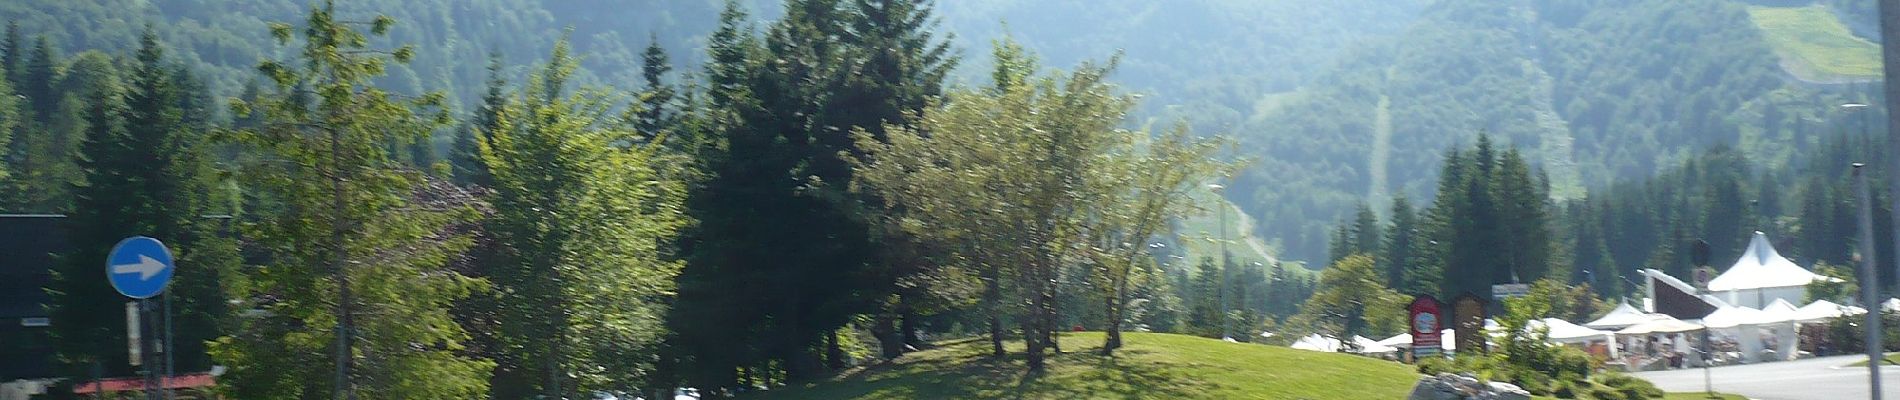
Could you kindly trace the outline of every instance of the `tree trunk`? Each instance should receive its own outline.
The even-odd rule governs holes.
[[[900,299],[900,322],[899,327],[901,343],[905,346],[903,350],[907,352],[929,347],[919,335],[919,319],[915,311],[910,305],[907,299],[910,296],[906,296]]]
[[[845,369],[845,356],[839,344],[837,331],[833,330],[827,334],[825,359],[826,367],[832,371],[839,371]]]
[[[1041,305],[1042,311],[1042,322],[1047,346],[1053,353],[1062,354],[1058,336],[1059,332],[1063,331],[1063,327],[1058,326],[1056,305],[1057,301],[1057,288],[1054,283],[1058,276],[1053,267],[1049,267],[1047,277],[1041,283],[1046,286],[1042,293],[1043,300]]]
[[[903,346],[901,335],[897,334],[896,322],[892,314],[888,312],[879,312],[873,323],[872,332],[879,342],[881,358],[888,360],[900,357],[903,352]]]
[[[1028,371],[1033,374],[1042,372],[1044,368],[1044,347],[1046,335],[1040,332],[1039,327],[1042,325],[1034,315],[1039,312],[1039,304],[1028,314],[1032,314],[1022,319],[1021,323],[1027,349],[1025,359]],[[1039,296],[1035,302],[1040,302]]]
[[[1105,332],[1105,341],[1100,354],[1107,356],[1112,356],[1115,349],[1119,348],[1122,344],[1120,328],[1121,313],[1121,307],[1118,306],[1118,297],[1117,293],[1111,293],[1104,298],[1105,302],[1106,319],[1104,328]]]
[[[1001,278],[993,266],[985,271],[984,307],[989,317],[989,332],[992,350],[992,356],[998,359],[1005,357],[1006,353],[1003,346],[1003,331],[999,304],[1000,300],[1000,283],[996,280]]]

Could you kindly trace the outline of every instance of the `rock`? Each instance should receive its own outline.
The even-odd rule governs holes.
[[[1513,384],[1502,382],[1490,382],[1489,385],[1491,392],[1496,394],[1496,399],[1503,400],[1528,400],[1532,397],[1530,393]]]
[[[1514,385],[1501,382],[1484,382],[1469,373],[1456,375],[1450,374],[1440,374],[1436,376],[1423,376],[1415,384],[1413,389],[1406,399],[1410,400],[1530,400],[1529,393]]]

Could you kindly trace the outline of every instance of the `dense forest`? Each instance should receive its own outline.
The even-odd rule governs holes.
[[[1325,254],[1328,221],[1348,217],[1354,200],[1366,195],[1381,211],[1396,196],[1431,197],[1440,154],[1448,148],[1469,145],[1480,132],[1526,152],[1526,158],[1547,171],[1554,198],[1573,199],[1619,180],[1641,178],[1678,166],[1702,149],[1725,143],[1761,165],[1779,165],[1822,144],[1825,137],[1856,119],[1834,107],[1851,98],[1867,98],[1870,86],[1810,84],[1789,78],[1750,19],[1742,1],[1621,1],[1443,2],[1432,5],[1404,34],[1355,46],[1313,85],[1280,95],[1258,122],[1236,130],[1252,154],[1261,154],[1261,164],[1240,177],[1240,185],[1254,196],[1234,200],[1261,218],[1288,258],[1309,259]]]
[[[1810,82],[1792,76],[1741,2],[1723,0],[1357,1],[1063,1],[783,0],[660,2],[493,0],[383,3],[279,0],[142,2],[33,0],[0,4],[1,212],[68,215],[77,252],[57,255],[50,308],[59,371],[69,376],[132,376],[118,334],[120,300],[94,276],[104,249],[129,234],[164,238],[192,268],[174,285],[181,371],[228,367],[218,389],[232,398],[567,398],[604,393],[653,395],[687,386],[716,397],[797,384],[930,346],[929,334],[979,338],[997,360],[1020,356],[1034,372],[1065,350],[1060,331],[1103,330],[1113,354],[1124,330],[1184,333],[1245,342],[1281,342],[1308,333],[1379,336],[1398,332],[1408,295],[1488,294],[1490,283],[1533,282],[1559,313],[1582,316],[1635,293],[1639,267],[1689,276],[1689,243],[1708,241],[1716,269],[1738,256],[1752,231],[1765,231],[1800,264],[1847,265],[1855,253],[1846,160],[1883,164],[1881,107],[1841,107],[1882,101],[1864,81]],[[1249,215],[1275,257],[1252,257],[1250,242],[1227,236],[1230,204]],[[1864,30],[1868,8],[1826,2],[1850,29]],[[1875,218],[1894,215],[1881,193]]]

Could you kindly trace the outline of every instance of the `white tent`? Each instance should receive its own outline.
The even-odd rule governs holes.
[[[1578,325],[1555,318],[1547,318],[1530,322],[1532,327],[1548,327],[1548,337],[1552,342],[1563,343],[1585,343],[1597,340],[1611,340],[1615,332],[1594,329]]]
[[[1402,348],[1411,347],[1411,335],[1407,332],[1375,342],[1381,345]]]
[[[1412,345],[1412,335],[1408,332],[1377,341],[1378,344],[1400,348],[1410,348]],[[1441,331],[1441,348],[1445,350],[1456,350],[1456,341],[1455,330],[1451,329],[1445,329]]]
[[[1664,315],[1652,320],[1634,325],[1616,332],[1620,335],[1634,335],[1687,332],[1705,329],[1702,325],[1689,323]]]
[[[1301,338],[1288,347],[1295,349],[1322,352],[1338,352],[1342,347],[1342,342],[1336,339],[1317,334],[1313,334]]]
[[[1778,253],[1769,242],[1764,233],[1757,231],[1754,235],[1748,247],[1741,258],[1726,271],[1709,282],[1708,287],[1710,291],[1727,291],[1773,287],[1802,286],[1822,277],[1800,267]]]
[[[1602,318],[1583,324],[1584,326],[1595,329],[1620,329],[1651,320],[1651,317],[1627,303],[1621,303]]]
[[[1359,348],[1359,352],[1363,354],[1369,354],[1392,353],[1399,350],[1393,346],[1385,345],[1371,339],[1356,335],[1351,339]]]
[[[1813,273],[1797,265],[1779,254],[1772,246],[1764,233],[1757,231],[1743,255],[1722,274],[1709,281],[1707,289],[1734,306],[1764,307],[1773,299],[1798,299],[1805,295],[1805,285],[1818,279],[1831,279]]]
[[[1844,306],[1825,300],[1818,300],[1797,310],[1796,315],[1796,321],[1804,323],[1817,323],[1844,316],[1864,314],[1866,310],[1860,307]]]
[[[1893,311],[1900,310],[1900,298],[1890,298],[1890,299],[1882,303],[1882,309],[1885,311]]]
[[[1732,328],[1740,326],[1758,324],[1770,318],[1763,311],[1751,308],[1735,306],[1722,308],[1706,316],[1701,319],[1702,324],[1709,328]]]
[[[1799,313],[1798,308],[1791,303],[1784,299],[1777,299],[1761,309],[1766,318],[1763,322],[1780,322],[1791,321],[1799,319]]]

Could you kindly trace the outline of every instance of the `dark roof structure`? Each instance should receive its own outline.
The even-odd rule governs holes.
[[[17,215],[0,215],[0,361],[0,382],[52,376],[53,360],[51,344],[48,334],[46,305],[50,300],[44,289],[50,282],[53,263],[52,254],[65,252],[69,249],[67,219],[60,215]]]

